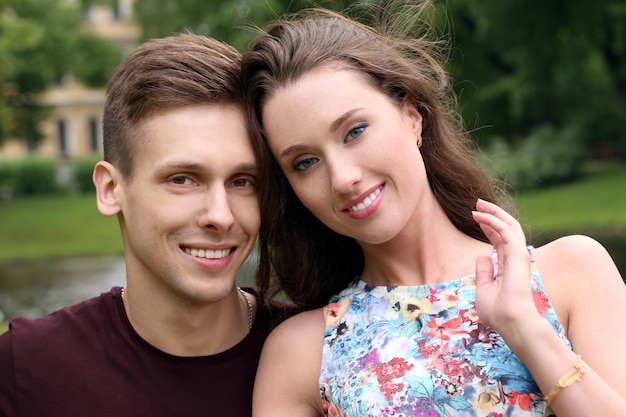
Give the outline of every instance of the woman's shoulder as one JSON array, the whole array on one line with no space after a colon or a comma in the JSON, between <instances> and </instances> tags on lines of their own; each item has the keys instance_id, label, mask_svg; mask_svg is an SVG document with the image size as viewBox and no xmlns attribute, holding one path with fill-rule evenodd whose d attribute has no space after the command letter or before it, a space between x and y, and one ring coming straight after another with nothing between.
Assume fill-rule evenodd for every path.
<instances>
[{"instance_id":1,"label":"woman's shoulder","mask_svg":"<svg viewBox=\"0 0 626 417\"><path fill-rule=\"evenodd\" d=\"M538 250L543 250L548 249L565 251L567 252L585 250L593 250L604 249L602 245L596 240L590 236L579 234L574 234L570 235L566 235L555 239L538 248Z\"/></svg>"},{"instance_id":2,"label":"woman's shoulder","mask_svg":"<svg viewBox=\"0 0 626 417\"><path fill-rule=\"evenodd\" d=\"M325 308L319 308L317 309L301 312L292 316L284 321L273 330L268 337L266 344L271 349L296 348L302 345L311 347L310 343L315 342L321 347L325 325Z\"/></svg>"},{"instance_id":3,"label":"woman's shoulder","mask_svg":"<svg viewBox=\"0 0 626 417\"><path fill-rule=\"evenodd\" d=\"M582 235L568 235L552 241L538 248L534 252L534 257L541 270L548 269L557 271L568 272L576 276L580 275L585 276L603 269L616 269L615 265L610 255L601 243L588 236Z\"/></svg>"},{"instance_id":4,"label":"woman's shoulder","mask_svg":"<svg viewBox=\"0 0 626 417\"><path fill-rule=\"evenodd\" d=\"M580 235L570 235L559 238L536 249L533 255L538 272L549 296L565 326L569 321L568 317L574 312L587 309L590 314L594 309L602 307L604 303L624 302L624 282L615 264L607 250L597 241L591 237Z\"/></svg>"}]
</instances>

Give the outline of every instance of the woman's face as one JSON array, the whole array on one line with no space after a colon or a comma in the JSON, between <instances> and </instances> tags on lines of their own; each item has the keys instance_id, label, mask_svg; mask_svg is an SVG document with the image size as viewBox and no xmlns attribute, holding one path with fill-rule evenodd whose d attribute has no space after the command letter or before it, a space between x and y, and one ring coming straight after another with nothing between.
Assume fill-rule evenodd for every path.
<instances>
[{"instance_id":1,"label":"woman's face","mask_svg":"<svg viewBox=\"0 0 626 417\"><path fill-rule=\"evenodd\" d=\"M415 106L406 102L399 105L369 83L365 77L356 71L336 68L322 68L305 75L296 82L276 91L265 104L263 110L263 122L270 148L298 197L307 208L326 225L338 233L352 237L361 242L374 244L385 243L404 231L415 214L420 197L428 185L417 141L422 131L422 118Z\"/></svg>"}]
</instances>

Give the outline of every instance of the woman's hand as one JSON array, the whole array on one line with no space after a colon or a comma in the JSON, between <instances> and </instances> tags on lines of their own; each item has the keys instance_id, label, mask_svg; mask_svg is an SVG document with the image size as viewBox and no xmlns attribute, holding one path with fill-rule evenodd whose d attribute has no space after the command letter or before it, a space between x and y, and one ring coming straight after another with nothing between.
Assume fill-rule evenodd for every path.
<instances>
[{"instance_id":1,"label":"woman's hand","mask_svg":"<svg viewBox=\"0 0 626 417\"><path fill-rule=\"evenodd\" d=\"M478 199L473 216L492 244L496 252L497 256L490 257L486 255L478 256L476 263L476 306L480 319L486 324L494 329L504 337L508 334L519 333L526 320L540 317L534 304L531 286L530 256L528 251L524 234L519 222L512 216L495 204ZM494 267L497 261L497 273L494 278Z\"/></svg>"}]
</instances>

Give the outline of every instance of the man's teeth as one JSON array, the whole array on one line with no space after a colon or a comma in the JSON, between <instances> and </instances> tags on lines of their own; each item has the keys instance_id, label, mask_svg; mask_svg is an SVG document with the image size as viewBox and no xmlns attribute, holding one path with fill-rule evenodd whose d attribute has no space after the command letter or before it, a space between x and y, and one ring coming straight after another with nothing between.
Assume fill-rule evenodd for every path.
<instances>
[{"instance_id":1,"label":"man's teeth","mask_svg":"<svg viewBox=\"0 0 626 417\"><path fill-rule=\"evenodd\" d=\"M376 197L380 194L381 190L382 189L378 188L368 196L361 202L349 208L350 211L358 211L363 210L370 206L376 199Z\"/></svg>"},{"instance_id":2,"label":"man's teeth","mask_svg":"<svg viewBox=\"0 0 626 417\"><path fill-rule=\"evenodd\" d=\"M185 248L185 252L190 255L196 257L206 258L211 259L218 259L223 258L229 255L231 251L231 249L214 250L194 249Z\"/></svg>"}]
</instances>

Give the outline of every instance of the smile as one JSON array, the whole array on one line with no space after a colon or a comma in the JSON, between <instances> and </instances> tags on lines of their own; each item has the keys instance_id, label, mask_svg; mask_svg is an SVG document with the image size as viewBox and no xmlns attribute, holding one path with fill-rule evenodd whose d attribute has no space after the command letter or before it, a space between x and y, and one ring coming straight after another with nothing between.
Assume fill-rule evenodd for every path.
<instances>
[{"instance_id":1,"label":"smile","mask_svg":"<svg viewBox=\"0 0 626 417\"><path fill-rule=\"evenodd\" d=\"M231 253L232 249L213 250L197 249L184 248L185 253L195 257L205 258L210 259L221 259L227 257Z\"/></svg>"},{"instance_id":2,"label":"smile","mask_svg":"<svg viewBox=\"0 0 626 417\"><path fill-rule=\"evenodd\" d=\"M360 211L365 209L369 207L376 199L380 194L383 187L379 187L369 195L361 202L355 205L352 206L347 210L352 212L356 211Z\"/></svg>"}]
</instances>

